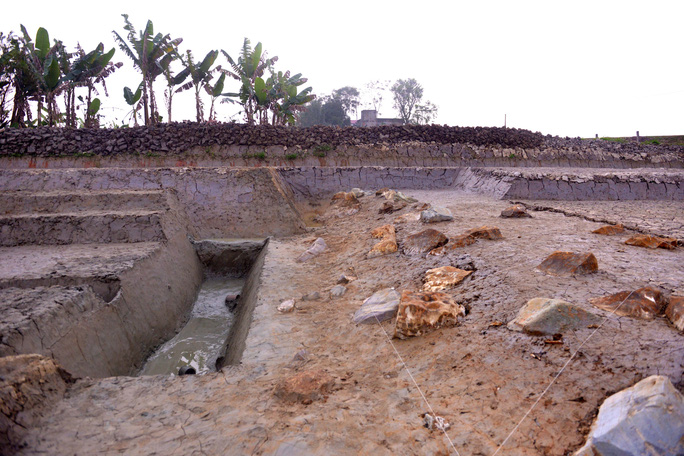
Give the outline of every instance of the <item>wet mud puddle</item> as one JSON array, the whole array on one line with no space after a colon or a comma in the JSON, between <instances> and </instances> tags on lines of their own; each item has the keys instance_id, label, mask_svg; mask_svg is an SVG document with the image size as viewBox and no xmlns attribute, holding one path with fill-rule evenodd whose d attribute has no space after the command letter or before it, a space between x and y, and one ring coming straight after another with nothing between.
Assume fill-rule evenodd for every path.
<instances>
[{"instance_id":1,"label":"wet mud puddle","mask_svg":"<svg viewBox=\"0 0 684 456\"><path fill-rule=\"evenodd\" d=\"M234 316L225 303L226 296L230 294L240 294L246 279L238 278L213 277L205 279L201 286L189 320L179 333L160 347L148 360L141 370L140 375L166 375L171 374L178 375L180 369L186 366L191 367L199 374L215 371L216 361L226 341Z\"/></svg>"}]
</instances>

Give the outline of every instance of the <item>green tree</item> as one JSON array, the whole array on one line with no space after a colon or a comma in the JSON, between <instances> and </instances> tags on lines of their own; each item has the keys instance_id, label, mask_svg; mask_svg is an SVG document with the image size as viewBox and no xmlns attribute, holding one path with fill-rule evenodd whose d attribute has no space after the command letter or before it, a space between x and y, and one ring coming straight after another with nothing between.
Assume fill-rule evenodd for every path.
<instances>
[{"instance_id":1,"label":"green tree","mask_svg":"<svg viewBox=\"0 0 684 456\"><path fill-rule=\"evenodd\" d=\"M349 86L345 86L332 92L332 98L337 100L341 103L344 110L346 114L350 117L356 113L360 104L359 97L360 99L360 92L356 88Z\"/></svg>"},{"instance_id":2,"label":"green tree","mask_svg":"<svg viewBox=\"0 0 684 456\"><path fill-rule=\"evenodd\" d=\"M182 42L182 38L171 39L169 34L163 35L159 32L155 35L152 21L148 20L145 29L138 32L129 20L127 14L122 14L125 23L124 28L127 32L128 43L115 31L113 31L115 40L123 52L132 60L134 65L142 74L142 102L144 110L145 125L155 124L158 120L158 114L156 110L156 102L153 87L154 80L166 70L173 60L178 57L177 46ZM134 93L126 86L124 96L127 102L132 98L125 93L132 95Z\"/></svg>"},{"instance_id":3,"label":"green tree","mask_svg":"<svg viewBox=\"0 0 684 456\"><path fill-rule=\"evenodd\" d=\"M183 80L189 76L191 80L176 90L177 93L194 87L195 91L196 113L196 118L197 122L204 122L204 114L203 103L200 95L202 90L208 91L211 96L214 90L209 91L208 87L213 88L210 84L214 72L222 70L220 66L211 69L218 55L218 51L214 50L207 53L207 54L199 65L194 62L191 50L188 50L184 61L185 67L177 76L177 80ZM212 108L210 114L210 119L213 115L213 98L212 100ZM220 85L222 91L223 85L223 80Z\"/></svg>"},{"instance_id":4,"label":"green tree","mask_svg":"<svg viewBox=\"0 0 684 456\"><path fill-rule=\"evenodd\" d=\"M437 107L429 101L421 105L423 94L423 88L413 77L405 80L398 79L390 89L393 95L394 107L399 112L400 116L405 124L414 123L427 123L436 117Z\"/></svg>"}]
</instances>

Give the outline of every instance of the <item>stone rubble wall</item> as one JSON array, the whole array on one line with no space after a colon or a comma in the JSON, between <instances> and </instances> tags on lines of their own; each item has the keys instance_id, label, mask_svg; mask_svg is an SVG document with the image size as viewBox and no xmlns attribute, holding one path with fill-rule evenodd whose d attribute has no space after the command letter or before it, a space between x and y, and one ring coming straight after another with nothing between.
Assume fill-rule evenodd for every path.
<instances>
[{"instance_id":1,"label":"stone rubble wall","mask_svg":"<svg viewBox=\"0 0 684 456\"><path fill-rule=\"evenodd\" d=\"M684 164L684 147L678 147L550 137L525 130L475 127L419 126L348 127L344 128L320 127L301 128L220 124L175 123L157 126L120 129L65 129L49 128L0 130L0 168L121 167L164 167L201 166L205 167L314 166L467 167L536 167L540 166L632 168L640 167L682 168Z\"/></svg>"}]
</instances>

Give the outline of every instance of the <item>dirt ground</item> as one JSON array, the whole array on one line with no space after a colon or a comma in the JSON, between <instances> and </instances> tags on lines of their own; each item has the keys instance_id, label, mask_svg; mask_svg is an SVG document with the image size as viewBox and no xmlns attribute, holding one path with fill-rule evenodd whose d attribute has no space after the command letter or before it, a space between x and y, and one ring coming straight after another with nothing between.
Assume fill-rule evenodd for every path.
<instances>
[{"instance_id":1,"label":"dirt ground","mask_svg":"<svg viewBox=\"0 0 684 456\"><path fill-rule=\"evenodd\" d=\"M377 240L371 238L370 231L408 213L418 213L413 204L394 214L378 214L384 198L363 196L359 213L351 215L324 202L318 208L317 227L302 235L271 240L266 257L257 307L241 365L203 376L82 379L69 390L65 399L28 434L22 454L154 454L401 455L567 455L580 447L599 406L607 396L653 374L667 375L681 392L684 387L684 337L664 318L646 321L614 316L589 304L591 298L650 285L659 287L666 293L684 294L684 250L652 250L624 245L627 235L607 237L590 233L602 224L556 212L532 211L533 218L503 219L498 215L510 202L453 191L406 191L420 201L449 207L456 220L427 225L416 220L396 224L400 252L369 259L365 256ZM446 264L476 269L472 275L448 293L470 310L459 325L408 340L390 340L394 323L354 325L350 318L369 295L384 287L418 290L425 270ZM563 344L545 344L544 338L511 331L505 325L529 299L538 297L563 299L607 319L597 331L588 328L564 334ZM453 236L483 225L499 226L504 240L481 240L442 257L406 256L400 250L404 237L429 227ZM635 201L573 207L576 213L628 214L631 223L644 222L652 231L667 234L681 228L684 203L664 203ZM273 394L283 380L303 372L322 370L334 379L332 390L308 404L287 402ZM535 267L554 250L595 253L600 271L587 276L555 277L536 272ZM441 431L425 429L422 415L429 410L422 393L436 413L451 423L447 438ZM330 249L304 264L294 261L318 236L324 239ZM329 291L351 267L357 276L341 298L329 299ZM283 300L296 298L296 311L282 315L275 309ZM301 300L302 296L319 291L321 299ZM658 220L660 203L669 215ZM549 385L577 350L555 383Z\"/></svg>"}]
</instances>

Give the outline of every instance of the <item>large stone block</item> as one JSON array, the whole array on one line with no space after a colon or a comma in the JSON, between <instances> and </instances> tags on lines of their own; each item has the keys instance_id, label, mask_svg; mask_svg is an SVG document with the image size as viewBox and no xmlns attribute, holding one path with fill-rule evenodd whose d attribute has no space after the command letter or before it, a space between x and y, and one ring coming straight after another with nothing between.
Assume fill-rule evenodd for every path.
<instances>
[{"instance_id":1,"label":"large stone block","mask_svg":"<svg viewBox=\"0 0 684 456\"><path fill-rule=\"evenodd\" d=\"M653 249L658 248L662 248L672 250L676 248L677 244L677 240L673 238L655 236L642 234L638 234L631 237L625 241L625 244L629 245L649 248Z\"/></svg>"},{"instance_id":2,"label":"large stone block","mask_svg":"<svg viewBox=\"0 0 684 456\"><path fill-rule=\"evenodd\" d=\"M429 229L410 235L403 241L403 251L407 254L424 254L447 243L448 239L442 232L432 229Z\"/></svg>"},{"instance_id":3,"label":"large stone block","mask_svg":"<svg viewBox=\"0 0 684 456\"><path fill-rule=\"evenodd\" d=\"M598 263L596 257L591 253L580 253L557 251L548 256L537 268L541 271L553 275L560 275L587 274L598 271Z\"/></svg>"},{"instance_id":4,"label":"large stone block","mask_svg":"<svg viewBox=\"0 0 684 456\"><path fill-rule=\"evenodd\" d=\"M461 282L473 272L456 268L452 266L444 266L426 271L424 281L423 290L429 292L441 291L455 286Z\"/></svg>"},{"instance_id":5,"label":"large stone block","mask_svg":"<svg viewBox=\"0 0 684 456\"><path fill-rule=\"evenodd\" d=\"M590 300L591 304L597 307L607 311L613 312L618 315L647 320L651 320L661 313L665 305L665 301L661 292L657 289L650 287L644 287L637 290L631 291L624 291L608 296L596 298Z\"/></svg>"},{"instance_id":6,"label":"large stone block","mask_svg":"<svg viewBox=\"0 0 684 456\"><path fill-rule=\"evenodd\" d=\"M684 397L674 387L667 377L653 375L636 384L609 397L600 407L598 416L592 426L584 446L576 452L574 456L631 456L654 455L684 455Z\"/></svg>"},{"instance_id":7,"label":"large stone block","mask_svg":"<svg viewBox=\"0 0 684 456\"><path fill-rule=\"evenodd\" d=\"M665 311L665 314L675 327L684 333L684 297L680 296L670 296L668 304Z\"/></svg>"},{"instance_id":8,"label":"large stone block","mask_svg":"<svg viewBox=\"0 0 684 456\"><path fill-rule=\"evenodd\" d=\"M509 329L524 332L535 335L552 335L565 332L569 330L577 330L600 322L600 318L576 305L558 299L536 298L529 301L519 312L516 318L507 324Z\"/></svg>"},{"instance_id":9,"label":"large stone block","mask_svg":"<svg viewBox=\"0 0 684 456\"><path fill-rule=\"evenodd\" d=\"M396 240L396 235L394 225L384 225L375 229L371 233L371 237L381 239L381 241L375 244L368 254L368 258L372 258L397 252L398 248Z\"/></svg>"},{"instance_id":10,"label":"large stone block","mask_svg":"<svg viewBox=\"0 0 684 456\"><path fill-rule=\"evenodd\" d=\"M459 316L465 317L465 308L457 303L447 294L436 292L415 292L406 290L402 292L401 299L397 313L397 318L394 337L403 339L424 334L439 328L457 325Z\"/></svg>"},{"instance_id":11,"label":"large stone block","mask_svg":"<svg viewBox=\"0 0 684 456\"><path fill-rule=\"evenodd\" d=\"M394 317L398 308L401 296L394 288L386 288L375 293L364 301L362 305L356 312L353 317L353 323L372 323L385 321Z\"/></svg>"}]
</instances>

